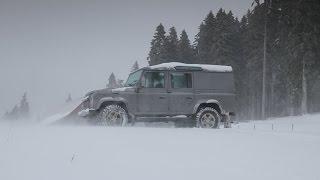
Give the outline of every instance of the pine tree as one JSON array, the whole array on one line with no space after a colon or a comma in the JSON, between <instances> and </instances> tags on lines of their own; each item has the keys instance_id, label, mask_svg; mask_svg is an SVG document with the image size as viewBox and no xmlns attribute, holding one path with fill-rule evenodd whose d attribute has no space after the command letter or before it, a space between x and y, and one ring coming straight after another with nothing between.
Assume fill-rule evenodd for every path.
<instances>
[{"instance_id":1,"label":"pine tree","mask_svg":"<svg viewBox=\"0 0 320 180\"><path fill-rule=\"evenodd\" d=\"M133 72L139 69L139 65L137 61L136 60L131 68L131 71L129 72Z\"/></svg>"},{"instance_id":2,"label":"pine tree","mask_svg":"<svg viewBox=\"0 0 320 180\"><path fill-rule=\"evenodd\" d=\"M281 9L278 2L274 1L273 3L269 5L269 10L271 10L267 15L267 41L267 72L266 76L267 82L266 84L267 88L267 116L281 116L288 115L288 109L285 107L290 107L288 101L289 103L288 89L290 89L289 84L290 79L288 75L289 71L289 62L291 58L287 52L288 32L289 28L283 22L278 10Z\"/></svg>"},{"instance_id":3,"label":"pine tree","mask_svg":"<svg viewBox=\"0 0 320 180\"><path fill-rule=\"evenodd\" d=\"M24 93L21 100L19 105L15 105L10 112L7 111L3 117L5 119L10 120L27 119L30 117L30 111L29 104L27 98L27 93Z\"/></svg>"},{"instance_id":4,"label":"pine tree","mask_svg":"<svg viewBox=\"0 0 320 180\"><path fill-rule=\"evenodd\" d=\"M171 27L169 30L169 35L167 36L166 37L164 44L164 51L162 57L164 58L163 62L168 62L177 61L178 59L178 40L177 33L175 27Z\"/></svg>"},{"instance_id":5,"label":"pine tree","mask_svg":"<svg viewBox=\"0 0 320 180\"><path fill-rule=\"evenodd\" d=\"M1 119L6 120L8 120L10 115L8 111L6 111L4 115L3 115Z\"/></svg>"},{"instance_id":6,"label":"pine tree","mask_svg":"<svg viewBox=\"0 0 320 180\"><path fill-rule=\"evenodd\" d=\"M70 93L69 92L67 99L66 98L66 103L68 103L72 101L72 98Z\"/></svg>"},{"instance_id":7,"label":"pine tree","mask_svg":"<svg viewBox=\"0 0 320 180\"><path fill-rule=\"evenodd\" d=\"M237 39L237 35L239 28L239 22L236 22L236 21L231 11L230 11L227 15L223 9L220 9L217 14L216 17L216 22L215 27L216 31L214 35L213 42L210 53L210 56L213 57L213 64L232 65L233 65L233 61L238 57L239 57L238 51L239 47L238 48L239 39Z\"/></svg>"},{"instance_id":8,"label":"pine tree","mask_svg":"<svg viewBox=\"0 0 320 180\"><path fill-rule=\"evenodd\" d=\"M21 116L23 118L28 118L29 116L29 104L27 100L27 93L24 93L24 94L21 101L20 100L20 105L18 109L18 113L20 117Z\"/></svg>"},{"instance_id":9,"label":"pine tree","mask_svg":"<svg viewBox=\"0 0 320 180\"><path fill-rule=\"evenodd\" d=\"M157 26L156 31L151 42L151 47L148 58L149 62L148 60L149 65L153 65L163 63L165 60L163 56L164 56L164 50L165 52L164 44L166 40L166 36L165 35L166 33L163 25L161 24Z\"/></svg>"},{"instance_id":10,"label":"pine tree","mask_svg":"<svg viewBox=\"0 0 320 180\"><path fill-rule=\"evenodd\" d=\"M289 18L291 29L288 40L289 52L293 59L296 65L293 73L299 74L299 78L295 79L301 82L296 82L296 89L300 89L294 94L298 94L298 99L294 101L298 103L296 105L296 109L300 109L296 113L300 113L300 112L304 114L308 112L308 92L311 93L313 92L309 90L318 79L319 71L319 59L317 55L319 49L320 41L319 37L320 33L320 18L319 14L320 6L320 2L315 0L309 1L299 1L287 2L287 6L291 7L291 9L284 8L285 12L291 15Z\"/></svg>"},{"instance_id":11,"label":"pine tree","mask_svg":"<svg viewBox=\"0 0 320 180\"><path fill-rule=\"evenodd\" d=\"M243 16L241 20L238 25L237 39L236 41L238 42L237 47L238 56L234 61L233 59L233 63L232 67L234 72L235 87L236 91L236 97L237 107L238 117L242 119L247 118L249 110L248 106L249 102L248 99L249 97L247 89L248 89L248 83L247 81L248 77L248 73L246 69L246 65L247 63L246 59L245 50L244 48L248 45L246 41L248 21L246 16Z\"/></svg>"},{"instance_id":12,"label":"pine tree","mask_svg":"<svg viewBox=\"0 0 320 180\"><path fill-rule=\"evenodd\" d=\"M194 63L194 51L190 43L190 41L187 34L185 30L183 30L180 36L180 38L178 44L178 60L179 62L190 63Z\"/></svg>"},{"instance_id":13,"label":"pine tree","mask_svg":"<svg viewBox=\"0 0 320 180\"><path fill-rule=\"evenodd\" d=\"M113 74L115 73L111 73L108 79L107 89L108 87L108 89L117 88L118 87L115 75Z\"/></svg>"},{"instance_id":14,"label":"pine tree","mask_svg":"<svg viewBox=\"0 0 320 180\"><path fill-rule=\"evenodd\" d=\"M10 117L9 115L10 118L8 119L12 119L17 120L20 116L19 111L20 113L19 108L17 105L15 105L10 113Z\"/></svg>"},{"instance_id":15,"label":"pine tree","mask_svg":"<svg viewBox=\"0 0 320 180\"><path fill-rule=\"evenodd\" d=\"M249 104L251 112L251 118L256 119L261 119L261 112L262 78L262 66L263 54L264 22L264 8L261 6L256 6L253 11L253 13L248 13L248 26L247 43L248 41L246 54L247 62L246 67L249 72L248 77L249 75L248 83L249 81L249 98L250 96Z\"/></svg>"},{"instance_id":16,"label":"pine tree","mask_svg":"<svg viewBox=\"0 0 320 180\"><path fill-rule=\"evenodd\" d=\"M212 48L215 32L216 19L215 18L212 12L211 10L205 19L201 24L199 27L199 33L196 35L195 46L197 46L196 50L197 54L198 62L201 63L211 63L213 62L213 58L210 55Z\"/></svg>"},{"instance_id":17,"label":"pine tree","mask_svg":"<svg viewBox=\"0 0 320 180\"><path fill-rule=\"evenodd\" d=\"M118 79L117 82L117 88L124 87L124 80L122 80Z\"/></svg>"}]
</instances>

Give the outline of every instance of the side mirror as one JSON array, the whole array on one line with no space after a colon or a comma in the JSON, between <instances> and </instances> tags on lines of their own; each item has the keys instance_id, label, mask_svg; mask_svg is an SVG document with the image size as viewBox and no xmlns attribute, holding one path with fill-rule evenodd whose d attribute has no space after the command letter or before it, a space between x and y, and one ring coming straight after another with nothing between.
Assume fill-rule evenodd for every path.
<instances>
[{"instance_id":1,"label":"side mirror","mask_svg":"<svg viewBox=\"0 0 320 180\"><path fill-rule=\"evenodd\" d=\"M135 93L139 93L140 88L139 87L135 87L134 90Z\"/></svg>"},{"instance_id":2,"label":"side mirror","mask_svg":"<svg viewBox=\"0 0 320 180\"><path fill-rule=\"evenodd\" d=\"M136 83L136 87L141 88L145 88L145 83L141 81L140 81Z\"/></svg>"}]
</instances>

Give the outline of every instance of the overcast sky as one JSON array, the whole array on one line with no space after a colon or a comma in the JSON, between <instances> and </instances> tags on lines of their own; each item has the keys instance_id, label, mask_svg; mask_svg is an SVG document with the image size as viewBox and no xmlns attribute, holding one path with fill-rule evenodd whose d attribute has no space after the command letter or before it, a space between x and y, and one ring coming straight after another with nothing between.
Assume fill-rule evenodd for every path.
<instances>
[{"instance_id":1,"label":"overcast sky","mask_svg":"<svg viewBox=\"0 0 320 180\"><path fill-rule=\"evenodd\" d=\"M156 26L161 22L167 29L174 25L179 33L185 28L192 42L198 30L198 26L211 9L215 14L220 7L233 12L239 19L250 8L252 0L136 0L116 0L112 1L104 0L49 0L0 0L0 118L5 110L9 110L18 103L23 93L28 92L31 109L34 113L44 113L46 109L63 103L69 92L74 97L79 97L88 91L105 87L108 76L113 71L118 78L126 79L131 66L137 60L141 66L147 65L146 59L152 37Z\"/></svg>"}]
</instances>

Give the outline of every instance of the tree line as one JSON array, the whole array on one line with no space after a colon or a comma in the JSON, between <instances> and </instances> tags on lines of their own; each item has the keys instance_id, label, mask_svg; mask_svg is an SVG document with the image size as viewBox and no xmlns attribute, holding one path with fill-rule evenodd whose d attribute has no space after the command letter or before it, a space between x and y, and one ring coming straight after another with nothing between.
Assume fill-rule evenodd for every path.
<instances>
[{"instance_id":1,"label":"tree line","mask_svg":"<svg viewBox=\"0 0 320 180\"><path fill-rule=\"evenodd\" d=\"M265 112L265 117L276 117L316 112L320 111L320 20L320 2L316 0L301 1L297 0L266 0L262 2L255 0L251 9L240 20L234 16L232 12L220 9L215 15L211 10L200 25L192 45L185 30L183 30L178 38L175 27L171 27L167 34L163 25L157 26L152 40L148 58L149 65L175 61L187 63L229 65L233 66L238 114L241 119L261 119L263 108ZM265 79L265 87L263 92L263 79ZM264 92L266 101L262 101Z\"/></svg>"},{"instance_id":2,"label":"tree line","mask_svg":"<svg viewBox=\"0 0 320 180\"><path fill-rule=\"evenodd\" d=\"M10 111L6 111L2 117L0 119L7 120L24 120L29 119L33 116L31 116L29 98L27 97L27 93L25 92L22 97L19 103L13 106L13 107ZM65 103L71 103L73 100L70 92L65 100Z\"/></svg>"}]
</instances>

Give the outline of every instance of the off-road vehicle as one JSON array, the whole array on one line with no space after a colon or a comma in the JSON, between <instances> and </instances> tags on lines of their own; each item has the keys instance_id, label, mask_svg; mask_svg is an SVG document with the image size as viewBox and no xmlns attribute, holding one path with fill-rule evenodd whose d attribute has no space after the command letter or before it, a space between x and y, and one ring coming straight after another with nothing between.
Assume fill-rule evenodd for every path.
<instances>
[{"instance_id":1,"label":"off-road vehicle","mask_svg":"<svg viewBox=\"0 0 320 180\"><path fill-rule=\"evenodd\" d=\"M162 64L142 68L130 74L123 88L95 90L86 94L82 104L82 109L78 114L81 116L90 117L91 120L95 119L99 123L108 126L125 126L133 123L137 121L152 121L155 119L162 119L180 121L181 118L171 118L180 115L186 116L188 121L198 127L211 128L218 128L221 120L227 121L230 115L234 115L235 96L232 69L230 66L195 64L173 63L164 63Z\"/></svg>"}]
</instances>

